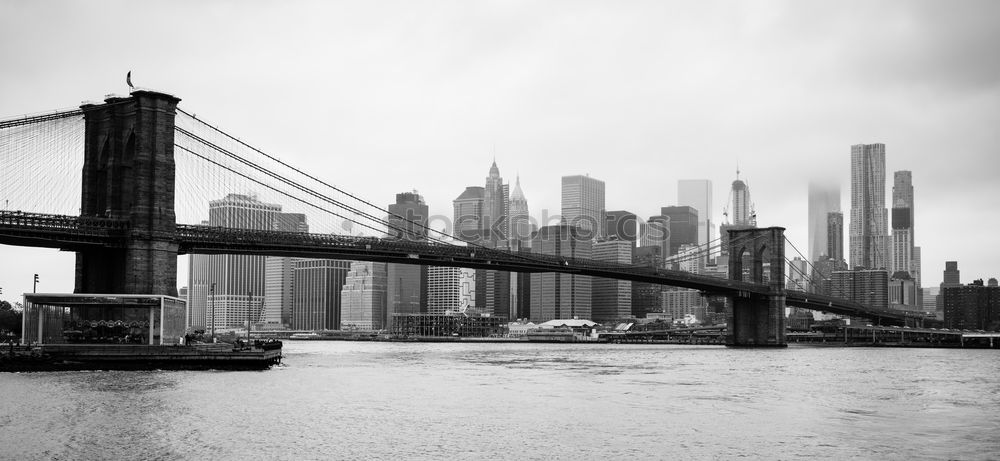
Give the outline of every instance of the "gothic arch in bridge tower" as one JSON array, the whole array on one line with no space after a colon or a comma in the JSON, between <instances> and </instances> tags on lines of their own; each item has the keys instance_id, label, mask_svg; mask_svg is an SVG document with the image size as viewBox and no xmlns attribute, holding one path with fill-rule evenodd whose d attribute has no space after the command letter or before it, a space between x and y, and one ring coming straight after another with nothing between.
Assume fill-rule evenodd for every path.
<instances>
[{"instance_id":1,"label":"gothic arch in bridge tower","mask_svg":"<svg viewBox=\"0 0 1000 461\"><path fill-rule=\"evenodd\" d=\"M783 280L785 267L783 227L772 227L768 228L729 229L729 279L768 285L767 295L748 292L741 292L731 297L727 314L727 346L748 347L785 346L784 304L785 296ZM744 264L748 258L750 266L749 281L744 274ZM765 278L765 261L769 272Z\"/></svg>"}]
</instances>

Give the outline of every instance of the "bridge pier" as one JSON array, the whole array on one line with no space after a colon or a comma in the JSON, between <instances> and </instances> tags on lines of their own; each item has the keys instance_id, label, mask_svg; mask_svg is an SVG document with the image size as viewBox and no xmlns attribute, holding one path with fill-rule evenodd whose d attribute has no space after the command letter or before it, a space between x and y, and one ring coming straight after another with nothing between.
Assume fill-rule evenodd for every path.
<instances>
[{"instance_id":1,"label":"bridge pier","mask_svg":"<svg viewBox=\"0 0 1000 461\"><path fill-rule=\"evenodd\" d=\"M176 296L176 260L179 246L174 242L176 227L174 207L175 174L174 151L174 119L179 98L158 92L139 90L126 97L113 97L98 105L84 104L85 138L81 216L113 218L129 222L129 235L120 245L76 253L75 293L156 294Z\"/></svg>"},{"instance_id":2,"label":"bridge pier","mask_svg":"<svg viewBox=\"0 0 1000 461\"><path fill-rule=\"evenodd\" d=\"M768 291L766 295L742 292L730 297L730 306L727 312L727 326L726 345L730 347L786 347L785 320L785 268L783 227L771 227L770 228L729 230L729 278L733 280L748 281L768 285ZM744 267L745 260L751 263L745 274ZM765 261L767 261L767 277L765 278ZM748 275L751 280L744 280Z\"/></svg>"}]
</instances>

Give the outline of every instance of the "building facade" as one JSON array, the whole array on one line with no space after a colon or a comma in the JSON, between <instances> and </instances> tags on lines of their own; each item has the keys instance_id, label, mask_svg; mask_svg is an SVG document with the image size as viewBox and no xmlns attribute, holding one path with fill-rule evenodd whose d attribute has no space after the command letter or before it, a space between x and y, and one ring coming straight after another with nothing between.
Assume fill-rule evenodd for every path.
<instances>
[{"instance_id":1,"label":"building facade","mask_svg":"<svg viewBox=\"0 0 1000 461\"><path fill-rule=\"evenodd\" d=\"M810 181L808 188L808 238L809 252L808 256L810 261L816 261L826 257L834 257L829 251L830 247L828 239L829 231L829 213L840 213L840 186L835 183L825 183L817 181Z\"/></svg>"},{"instance_id":2,"label":"building facade","mask_svg":"<svg viewBox=\"0 0 1000 461\"><path fill-rule=\"evenodd\" d=\"M940 295L943 301L944 317L944 328L957 329L1000 331L1000 287L983 285L983 280L979 279L970 284L963 286L950 286L942 288Z\"/></svg>"},{"instance_id":3,"label":"building facade","mask_svg":"<svg viewBox=\"0 0 1000 461\"><path fill-rule=\"evenodd\" d=\"M333 330L340 329L342 304L341 299L342 291L350 265L350 261L325 259L296 259L293 264L293 299L291 328L298 330Z\"/></svg>"},{"instance_id":4,"label":"building facade","mask_svg":"<svg viewBox=\"0 0 1000 461\"><path fill-rule=\"evenodd\" d=\"M386 264L382 263L352 261L341 292L341 329L350 330L377 330L387 328L385 321L387 275Z\"/></svg>"},{"instance_id":5,"label":"building facade","mask_svg":"<svg viewBox=\"0 0 1000 461\"><path fill-rule=\"evenodd\" d=\"M851 149L851 213L849 242L850 250L850 267L866 269L890 269L890 249L888 237L888 215L885 203L885 144L854 144Z\"/></svg>"},{"instance_id":6,"label":"building facade","mask_svg":"<svg viewBox=\"0 0 1000 461\"><path fill-rule=\"evenodd\" d=\"M632 282L628 281L603 278L592 278L592 320L601 323L631 317L632 305ZM592 249L592 259L599 261L620 264L631 264L634 246L633 242L626 240L609 239L594 241Z\"/></svg>"},{"instance_id":7,"label":"building facade","mask_svg":"<svg viewBox=\"0 0 1000 461\"><path fill-rule=\"evenodd\" d=\"M583 229L582 237L592 240L598 238L603 231L604 215L606 211L605 204L605 183L588 175L562 176L561 199L561 205L562 223Z\"/></svg>"},{"instance_id":8,"label":"building facade","mask_svg":"<svg viewBox=\"0 0 1000 461\"><path fill-rule=\"evenodd\" d=\"M531 321L539 323L555 319L569 319L573 318L588 319L592 316L592 282L591 277L572 274L556 273L532 273L530 278L531 290ZM535 235L532 244L532 253L571 258L592 258L592 241L589 237L591 233L578 227L566 225L543 226Z\"/></svg>"},{"instance_id":9,"label":"building facade","mask_svg":"<svg viewBox=\"0 0 1000 461\"><path fill-rule=\"evenodd\" d=\"M832 286L830 295L845 298L876 309L889 309L889 295L888 291L889 281L889 273L885 270L849 270L847 271L836 271L832 273L831 281Z\"/></svg>"}]
</instances>

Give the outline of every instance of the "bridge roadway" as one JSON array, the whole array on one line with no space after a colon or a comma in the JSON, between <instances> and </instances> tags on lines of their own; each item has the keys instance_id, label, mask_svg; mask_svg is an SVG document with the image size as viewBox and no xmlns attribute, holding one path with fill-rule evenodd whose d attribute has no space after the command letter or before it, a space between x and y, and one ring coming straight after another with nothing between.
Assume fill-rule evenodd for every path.
<instances>
[{"instance_id":1,"label":"bridge roadway","mask_svg":"<svg viewBox=\"0 0 1000 461\"><path fill-rule=\"evenodd\" d=\"M697 275L689 272L529 253L522 253L471 246L458 246L369 237L226 228L200 225L178 225L175 233L156 237L177 243L179 254L234 254L339 259L484 269L527 273L538 272L555 272L659 284L699 290L709 294L733 296L764 296L770 291L768 285ZM29 213L17 211L0 211L0 244L52 248L68 251L77 251L105 247L123 247L135 233L125 221L108 218ZM874 309L845 299L787 290L785 304L837 314L866 317L883 324L901 324L908 320L905 312Z\"/></svg>"}]
</instances>

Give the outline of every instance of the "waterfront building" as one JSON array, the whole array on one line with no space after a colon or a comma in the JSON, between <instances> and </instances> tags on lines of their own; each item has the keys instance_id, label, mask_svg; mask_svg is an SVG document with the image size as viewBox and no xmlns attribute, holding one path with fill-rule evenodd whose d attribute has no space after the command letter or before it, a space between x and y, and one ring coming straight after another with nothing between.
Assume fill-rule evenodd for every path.
<instances>
[{"instance_id":1,"label":"waterfront building","mask_svg":"<svg viewBox=\"0 0 1000 461\"><path fill-rule=\"evenodd\" d=\"M293 263L293 295L291 328L297 330L330 330L341 329L341 302L342 290L350 267L351 261L325 259L296 259Z\"/></svg>"},{"instance_id":2,"label":"waterfront building","mask_svg":"<svg viewBox=\"0 0 1000 461\"><path fill-rule=\"evenodd\" d=\"M592 281L592 320L601 323L630 317L632 313L632 282L628 281L594 277ZM631 264L634 245L632 241L624 240L610 239L608 240L599 240L593 243L592 256L594 260L599 261L626 265Z\"/></svg>"},{"instance_id":3,"label":"waterfront building","mask_svg":"<svg viewBox=\"0 0 1000 461\"><path fill-rule=\"evenodd\" d=\"M706 299L699 290L670 287L663 290L662 295L662 307L661 311L674 320L684 319L688 315L692 315L700 322L704 321L706 317L706 313L707 303Z\"/></svg>"},{"instance_id":4,"label":"waterfront building","mask_svg":"<svg viewBox=\"0 0 1000 461\"><path fill-rule=\"evenodd\" d=\"M888 215L885 203L885 144L854 144L851 149L851 202L850 241L850 267L868 269L890 269L890 249L888 237Z\"/></svg>"},{"instance_id":5,"label":"waterfront building","mask_svg":"<svg viewBox=\"0 0 1000 461\"><path fill-rule=\"evenodd\" d=\"M476 284L475 280L476 270L465 268L430 266L428 270L427 293L427 314L443 314L449 312L465 312L468 308L476 306Z\"/></svg>"},{"instance_id":6,"label":"waterfront building","mask_svg":"<svg viewBox=\"0 0 1000 461\"><path fill-rule=\"evenodd\" d=\"M714 226L714 214L712 190L712 184L710 180L704 179L694 179L692 180L678 180L678 198L677 202L679 206L688 206L693 208L697 211L698 217L697 245L705 245L713 240Z\"/></svg>"},{"instance_id":7,"label":"waterfront building","mask_svg":"<svg viewBox=\"0 0 1000 461\"><path fill-rule=\"evenodd\" d=\"M556 273L531 273L531 321L538 323L560 318L574 318L589 319L592 315L592 284L591 277L572 274ZM562 224L542 227L535 235L532 242L532 253L573 258L583 258L588 259L592 257L592 240L588 238L590 232L575 226Z\"/></svg>"},{"instance_id":8,"label":"waterfront building","mask_svg":"<svg viewBox=\"0 0 1000 461\"><path fill-rule=\"evenodd\" d=\"M840 213L840 185L834 182L823 182L814 180L809 182L808 189L808 238L809 252L808 256L810 261L816 261L828 257L839 259L829 252L830 248L829 241L830 230L829 213ZM842 226L840 235L842 239ZM842 240L840 244L842 249Z\"/></svg>"},{"instance_id":9,"label":"waterfront building","mask_svg":"<svg viewBox=\"0 0 1000 461\"><path fill-rule=\"evenodd\" d=\"M941 295L944 312L944 328L955 329L1000 331L1000 287L995 286L985 286L982 279L978 279L967 285L941 287Z\"/></svg>"},{"instance_id":10,"label":"waterfront building","mask_svg":"<svg viewBox=\"0 0 1000 461\"><path fill-rule=\"evenodd\" d=\"M584 232L580 234L581 238L592 240L598 238L603 230L605 207L605 183L588 175L562 176L561 199L561 204L562 223L568 225L581 228Z\"/></svg>"},{"instance_id":11,"label":"waterfront building","mask_svg":"<svg viewBox=\"0 0 1000 461\"><path fill-rule=\"evenodd\" d=\"M191 289L189 295L193 308L188 327L194 329L229 328L241 328L261 321L265 292L265 257L252 255L201 255L191 254L190 259L189 285ZM259 230L275 230L281 210L281 205L261 202L255 195L229 194L223 198L209 201L209 219L202 223L211 226Z\"/></svg>"},{"instance_id":12,"label":"waterfront building","mask_svg":"<svg viewBox=\"0 0 1000 461\"><path fill-rule=\"evenodd\" d=\"M832 295L844 298L877 309L887 309L889 305L888 289L889 283L889 273L885 270L849 270L847 271L834 271L831 278L832 288Z\"/></svg>"},{"instance_id":13,"label":"waterfront building","mask_svg":"<svg viewBox=\"0 0 1000 461\"><path fill-rule=\"evenodd\" d=\"M341 329L350 330L350 329L375 330L386 328L385 323L387 272L385 263L352 261L341 292Z\"/></svg>"}]
</instances>

